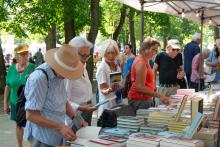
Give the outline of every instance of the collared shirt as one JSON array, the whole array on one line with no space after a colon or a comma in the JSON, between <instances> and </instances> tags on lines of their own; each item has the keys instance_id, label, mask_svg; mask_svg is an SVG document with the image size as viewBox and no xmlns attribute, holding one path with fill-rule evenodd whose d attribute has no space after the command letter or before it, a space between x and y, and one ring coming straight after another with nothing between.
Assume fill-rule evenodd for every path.
<instances>
[{"instance_id":1,"label":"collared shirt","mask_svg":"<svg viewBox=\"0 0 220 147\"><path fill-rule=\"evenodd\" d=\"M28 110L36 110L40 111L42 116L50 120L56 121L57 122L64 125L66 109L67 96L66 91L64 85L64 80L58 78L54 73L48 64L45 63L41 65L40 64L39 68L44 68L48 75L48 80L47 80L46 76L42 71L38 70L34 71L29 77L26 84L25 89L25 95L27 100L25 105L25 109ZM57 130L52 128L47 128L40 125L38 125L28 120L25 129L24 137L29 140L33 137L43 143L53 146L60 145L62 141L62 137L61 133Z\"/></svg>"},{"instance_id":2,"label":"collared shirt","mask_svg":"<svg viewBox=\"0 0 220 147\"><path fill-rule=\"evenodd\" d=\"M184 52L183 50L184 54L184 70L186 74L190 74L191 76L192 68L192 62L193 58L196 54L200 53L200 48L198 43L194 41L189 42L191 43L186 44L185 48L184 46Z\"/></svg>"},{"instance_id":3,"label":"collared shirt","mask_svg":"<svg viewBox=\"0 0 220 147\"><path fill-rule=\"evenodd\" d=\"M92 91L92 87L91 83L89 79L88 73L86 69L86 64L84 67L84 73L82 77L80 79L76 80L70 80L66 79L65 81L65 85L67 92L67 96L70 103L73 107L75 105L74 109L78 109L79 104L83 104L91 100L93 96Z\"/></svg>"}]
</instances>

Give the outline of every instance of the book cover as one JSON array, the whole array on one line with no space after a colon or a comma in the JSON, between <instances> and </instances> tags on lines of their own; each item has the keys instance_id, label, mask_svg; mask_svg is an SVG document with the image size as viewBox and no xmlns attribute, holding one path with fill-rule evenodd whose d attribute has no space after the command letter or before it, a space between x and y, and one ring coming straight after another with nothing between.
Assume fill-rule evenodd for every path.
<instances>
[{"instance_id":1,"label":"book cover","mask_svg":"<svg viewBox=\"0 0 220 147\"><path fill-rule=\"evenodd\" d=\"M134 133L129 136L129 140L134 141L153 144L155 145L159 145L159 141L162 139L160 137L147 134L143 133Z\"/></svg>"},{"instance_id":2,"label":"book cover","mask_svg":"<svg viewBox=\"0 0 220 147\"><path fill-rule=\"evenodd\" d=\"M116 99L116 97L112 97L114 98L107 99L100 102L95 105L96 109L97 108L102 105L107 103L115 99Z\"/></svg>"},{"instance_id":3,"label":"book cover","mask_svg":"<svg viewBox=\"0 0 220 147\"><path fill-rule=\"evenodd\" d=\"M193 97L191 101L191 120L193 121L198 112L203 113L203 98L201 97Z\"/></svg>"},{"instance_id":4,"label":"book cover","mask_svg":"<svg viewBox=\"0 0 220 147\"><path fill-rule=\"evenodd\" d=\"M191 126L189 127L191 128L188 128L184 136L186 138L192 138L194 134L197 130L202 121L204 117L204 115L198 112L193 121L192 122Z\"/></svg>"},{"instance_id":5,"label":"book cover","mask_svg":"<svg viewBox=\"0 0 220 147\"><path fill-rule=\"evenodd\" d=\"M106 128L108 129L103 129L103 132L110 135L121 136L128 136L132 133L131 132L125 129L117 128Z\"/></svg>"},{"instance_id":6,"label":"book cover","mask_svg":"<svg viewBox=\"0 0 220 147\"><path fill-rule=\"evenodd\" d=\"M111 83L120 82L122 78L120 77L122 76L121 72L113 72L111 73L110 74L110 81Z\"/></svg>"},{"instance_id":7,"label":"book cover","mask_svg":"<svg viewBox=\"0 0 220 147\"><path fill-rule=\"evenodd\" d=\"M199 140L191 139L187 138L177 137L171 136L173 137L166 138L162 138L161 142L159 143L165 142L173 144L176 144L176 146L181 145L189 147L197 147L197 146L202 144L203 145L203 144L204 143ZM203 147L203 146L199 146L202 147Z\"/></svg>"},{"instance_id":8,"label":"book cover","mask_svg":"<svg viewBox=\"0 0 220 147\"><path fill-rule=\"evenodd\" d=\"M108 140L111 141L121 143L126 141L127 139L113 136L109 135L104 135L106 136L99 136L100 139Z\"/></svg>"},{"instance_id":9,"label":"book cover","mask_svg":"<svg viewBox=\"0 0 220 147\"><path fill-rule=\"evenodd\" d=\"M181 102L181 104L176 115L175 120L175 121L179 121L182 113L185 107L186 101L187 103L188 96L184 96Z\"/></svg>"}]
</instances>

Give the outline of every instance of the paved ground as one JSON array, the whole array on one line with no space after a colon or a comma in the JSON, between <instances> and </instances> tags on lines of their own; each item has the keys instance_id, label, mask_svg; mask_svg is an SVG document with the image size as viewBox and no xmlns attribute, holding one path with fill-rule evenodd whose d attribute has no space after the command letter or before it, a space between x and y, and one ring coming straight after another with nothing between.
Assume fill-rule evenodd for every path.
<instances>
[{"instance_id":1,"label":"paved ground","mask_svg":"<svg viewBox=\"0 0 220 147\"><path fill-rule=\"evenodd\" d=\"M0 97L0 147L16 147L16 139L15 128L15 124L12 120L11 122L9 116L4 113L3 110L3 99L4 98ZM93 116L92 125L96 125L96 111ZM27 141L24 141L24 147L29 147L29 145Z\"/></svg>"}]
</instances>

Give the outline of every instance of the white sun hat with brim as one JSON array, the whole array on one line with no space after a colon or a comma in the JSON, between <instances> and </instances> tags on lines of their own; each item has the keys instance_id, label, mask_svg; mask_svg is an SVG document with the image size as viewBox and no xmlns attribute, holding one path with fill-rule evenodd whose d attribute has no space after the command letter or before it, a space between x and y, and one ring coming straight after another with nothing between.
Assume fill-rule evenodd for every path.
<instances>
[{"instance_id":1,"label":"white sun hat with brim","mask_svg":"<svg viewBox=\"0 0 220 147\"><path fill-rule=\"evenodd\" d=\"M169 47L169 46L175 49L181 49L181 47L179 41L176 39L170 39L167 44L167 47Z\"/></svg>"},{"instance_id":2,"label":"white sun hat with brim","mask_svg":"<svg viewBox=\"0 0 220 147\"><path fill-rule=\"evenodd\" d=\"M77 50L69 45L65 44L60 47L60 48L51 49L45 53L45 59L46 63L50 65L53 70L62 76L67 79L75 80L80 78L83 74L84 70L83 65L80 61L79 59Z\"/></svg>"}]
</instances>

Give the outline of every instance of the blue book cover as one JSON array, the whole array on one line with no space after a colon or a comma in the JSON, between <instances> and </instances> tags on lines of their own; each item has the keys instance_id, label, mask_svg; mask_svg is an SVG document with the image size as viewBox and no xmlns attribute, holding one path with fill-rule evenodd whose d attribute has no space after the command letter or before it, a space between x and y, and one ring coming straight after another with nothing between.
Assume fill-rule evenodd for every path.
<instances>
[{"instance_id":1,"label":"blue book cover","mask_svg":"<svg viewBox=\"0 0 220 147\"><path fill-rule=\"evenodd\" d=\"M187 138L192 138L194 134L197 130L199 126L202 121L203 117L203 114L198 112L189 129L187 130L185 135L183 136Z\"/></svg>"}]
</instances>

